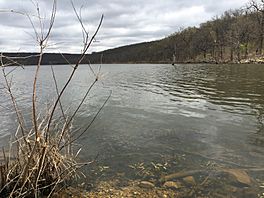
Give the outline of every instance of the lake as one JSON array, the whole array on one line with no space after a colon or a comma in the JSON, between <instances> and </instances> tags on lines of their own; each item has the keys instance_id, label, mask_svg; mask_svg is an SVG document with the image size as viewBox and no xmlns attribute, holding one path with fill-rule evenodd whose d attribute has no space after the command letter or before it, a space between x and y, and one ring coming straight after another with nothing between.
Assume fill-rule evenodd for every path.
<instances>
[{"instance_id":1,"label":"lake","mask_svg":"<svg viewBox=\"0 0 264 198\"><path fill-rule=\"evenodd\" d=\"M127 177L137 177L127 170L138 168L134 165L142 163L149 167L151 163L167 165L170 172L182 170L191 170L207 166L209 162L229 167L263 167L264 159L264 65L216 65L190 64L186 65L180 64L173 66L164 64L105 64L101 66L101 79L93 89L89 97L75 119L75 126L79 127L88 123L112 91L111 97L89 130L79 141L82 146L81 158L85 160L98 156L97 160L105 169L104 176L114 175L125 172ZM18 103L26 116L30 116L32 81L35 68L30 66L23 69L17 69L13 74L14 90ZM82 64L64 96L62 102L65 109L70 113L91 83L93 76L88 66ZM10 136L16 129L15 115L10 111L10 103L1 89L0 101L1 107L0 124L1 128L0 135L0 145L6 145ZM47 105L51 103L55 93L50 66L42 66L40 79L38 83L38 93L39 109L45 109ZM54 66L59 88L64 83L71 70L71 66ZM95 72L99 71L99 65L93 66Z\"/></svg>"}]
</instances>

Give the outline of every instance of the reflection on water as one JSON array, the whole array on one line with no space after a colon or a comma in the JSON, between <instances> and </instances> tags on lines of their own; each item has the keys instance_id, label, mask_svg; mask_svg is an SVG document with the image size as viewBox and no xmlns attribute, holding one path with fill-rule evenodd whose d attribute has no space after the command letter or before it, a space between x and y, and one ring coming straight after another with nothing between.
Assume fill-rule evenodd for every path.
<instances>
[{"instance_id":1,"label":"reflection on water","mask_svg":"<svg viewBox=\"0 0 264 198\"><path fill-rule=\"evenodd\" d=\"M84 145L82 157L89 158L99 154L100 160L105 161L115 170L127 169L128 165L141 160L148 161L159 160L163 156L174 156L180 153L197 153L202 156L223 161L227 163L248 166L262 166L264 161L264 67L260 65L178 65L174 67L170 65L102 65L102 72L104 76L101 83L97 85L79 113L75 121L77 127L86 124L109 94L109 90L113 91L112 97L88 133L79 141ZM24 70L18 71L14 74L15 92L21 107L26 114L30 117L30 98L31 84L34 68L30 66ZM74 107L89 85L92 75L87 66L81 66L76 77L65 94L62 102L65 107ZM2 145L10 133L16 127L14 114L10 114L10 105L6 98L4 93L0 97L1 107L1 129L0 136ZM52 102L51 97L54 92L50 67L42 67L41 79L38 85L40 94L39 99L41 105L44 109L48 103ZM56 66L55 70L60 86L69 74L70 68L66 66ZM191 168L195 164L184 164Z\"/></svg>"}]
</instances>

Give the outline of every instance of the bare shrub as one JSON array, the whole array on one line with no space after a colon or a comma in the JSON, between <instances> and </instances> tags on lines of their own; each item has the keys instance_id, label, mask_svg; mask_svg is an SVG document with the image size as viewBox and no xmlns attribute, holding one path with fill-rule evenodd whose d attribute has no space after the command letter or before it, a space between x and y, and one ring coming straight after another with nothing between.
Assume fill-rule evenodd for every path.
<instances>
[{"instance_id":1,"label":"bare shrub","mask_svg":"<svg viewBox=\"0 0 264 198\"><path fill-rule=\"evenodd\" d=\"M101 26L103 19L103 14L93 35L90 38L86 29L82 21L81 15L77 12L73 4L73 9L81 26L83 35L83 49L71 72L61 90L58 89L56 78L53 68L51 66L56 92L54 103L44 113L42 109L38 109L37 101L37 85L43 54L48 45L49 38L54 24L57 8L56 0L54 0L49 22L48 28L44 30L43 19L41 16L39 6L36 4L37 15L31 15L17 11L11 10L12 14L17 14L27 17L34 31L36 40L39 47L38 61L35 72L32 90L32 115L31 119L32 125L31 129L26 127L24 117L21 112L12 88L12 78L10 74L18 68L23 66L16 61L16 57L7 57L2 54L0 58L1 64L1 68L5 84L2 90L6 90L9 96L18 121L18 127L15 133L8 152L3 149L3 159L0 168L0 197L38 197L42 195L50 197L57 191L69 180L76 178L80 175L78 168L93 162L81 163L77 162L77 156L79 152L73 151L72 147L73 143L87 131L108 100L111 94L107 98L89 124L75 133L72 132L72 126L74 118L87 98L90 92L99 79L99 73L95 73L90 65L88 65L94 74L94 80L87 89L82 99L78 102L77 107L70 116L66 114L60 101L64 93L84 58L88 50L95 38ZM7 67L11 65L18 65L8 72ZM55 116L55 112L60 112L60 116ZM34 19L38 19L37 25Z\"/></svg>"}]
</instances>

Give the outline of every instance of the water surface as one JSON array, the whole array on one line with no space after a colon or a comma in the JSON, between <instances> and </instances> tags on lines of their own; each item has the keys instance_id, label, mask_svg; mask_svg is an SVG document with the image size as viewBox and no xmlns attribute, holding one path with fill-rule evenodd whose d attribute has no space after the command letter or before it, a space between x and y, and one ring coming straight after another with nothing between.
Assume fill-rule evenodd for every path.
<instances>
[{"instance_id":1,"label":"water surface","mask_svg":"<svg viewBox=\"0 0 264 198\"><path fill-rule=\"evenodd\" d=\"M264 65L178 65L174 67L169 65L140 64L136 65L122 64L110 65L104 64L101 68L102 77L99 83L95 86L75 120L75 126L82 126L88 123L112 90L112 96L88 132L81 138L80 142L83 146L82 159L91 159L99 154L98 160L110 167L113 173L127 170L129 165L139 162L157 162L177 156L189 156L191 160L182 167L178 164L175 168L184 169L192 169L202 164L204 160L214 160L225 163L229 166L249 166L260 167L264 165ZM13 75L13 89L21 108L26 115L30 117L32 81L35 67L27 67L23 70L19 68ZM88 66L82 64L69 88L65 94L62 103L69 114L91 83L93 76ZM10 104L1 88L0 102L1 106L0 124L1 128L0 135L1 146L6 143L10 135L16 128L16 122L15 115L11 113ZM38 83L40 108L44 108L52 102L54 91L54 84L49 66L42 66L41 71L41 77ZM59 88L65 81L71 70L70 66L54 66ZM98 65L93 66L95 72L99 69Z\"/></svg>"}]
</instances>

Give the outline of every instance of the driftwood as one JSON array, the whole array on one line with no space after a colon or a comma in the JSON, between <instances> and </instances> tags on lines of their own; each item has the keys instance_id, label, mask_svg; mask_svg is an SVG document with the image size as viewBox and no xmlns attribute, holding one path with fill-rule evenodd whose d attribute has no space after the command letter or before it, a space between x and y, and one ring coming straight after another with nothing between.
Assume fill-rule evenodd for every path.
<instances>
[{"instance_id":1,"label":"driftwood","mask_svg":"<svg viewBox=\"0 0 264 198\"><path fill-rule=\"evenodd\" d=\"M237 182L247 185L251 185L249 184L254 182L254 180L246 173L249 172L264 172L264 168L250 168L248 169L228 169L210 170L205 170L201 169L188 171L183 171L167 175L160 178L159 182L162 183L168 181L180 179L188 176L192 176L198 174L205 174L209 175L214 174L224 173L228 174L232 176L236 179Z\"/></svg>"},{"instance_id":2,"label":"driftwood","mask_svg":"<svg viewBox=\"0 0 264 198\"><path fill-rule=\"evenodd\" d=\"M209 171L204 170L192 170L190 171L184 171L171 174L161 177L159 181L162 183L168 181L175 179L180 179L185 177L190 176L197 174L202 174Z\"/></svg>"}]
</instances>

